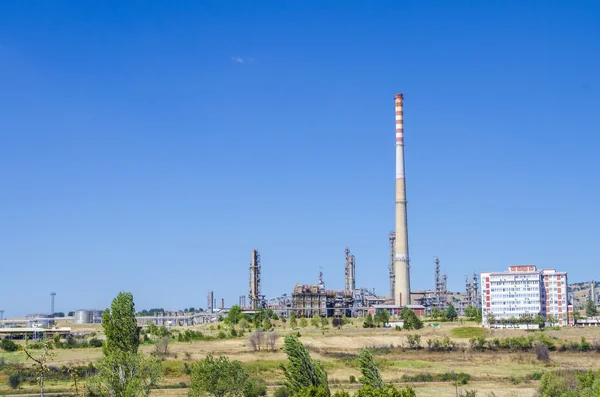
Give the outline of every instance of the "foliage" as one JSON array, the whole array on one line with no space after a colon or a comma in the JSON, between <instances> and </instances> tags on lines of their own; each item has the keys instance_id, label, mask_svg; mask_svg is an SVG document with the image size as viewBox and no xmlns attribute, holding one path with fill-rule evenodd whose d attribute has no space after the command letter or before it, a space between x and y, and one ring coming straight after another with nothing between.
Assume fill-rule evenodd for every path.
<instances>
[{"instance_id":1,"label":"foliage","mask_svg":"<svg viewBox=\"0 0 600 397\"><path fill-rule=\"evenodd\" d=\"M12 352L17 351L20 349L19 345L14 342L11 340L5 337L6 338L3 338L0 344L0 347L4 350L8 352Z\"/></svg>"},{"instance_id":2,"label":"foliage","mask_svg":"<svg viewBox=\"0 0 600 397\"><path fill-rule=\"evenodd\" d=\"M309 386L304 388L300 389L295 393L294 392L293 397L329 397L330 395L329 389L323 386Z\"/></svg>"},{"instance_id":3,"label":"foliage","mask_svg":"<svg viewBox=\"0 0 600 397\"><path fill-rule=\"evenodd\" d=\"M407 342L409 346L410 349L412 349L416 350L421 349L421 336L417 334L411 334L407 335Z\"/></svg>"},{"instance_id":4,"label":"foliage","mask_svg":"<svg viewBox=\"0 0 600 397\"><path fill-rule=\"evenodd\" d=\"M458 316L455 308L452 303L450 303L444 312L444 316L447 320L452 321L456 319L457 319Z\"/></svg>"},{"instance_id":5,"label":"foliage","mask_svg":"<svg viewBox=\"0 0 600 397\"><path fill-rule=\"evenodd\" d=\"M400 316L404 323L402 328L409 330L415 330L423 328L423 323L414 312L411 308L406 308L402 310Z\"/></svg>"},{"instance_id":6,"label":"foliage","mask_svg":"<svg viewBox=\"0 0 600 397\"><path fill-rule=\"evenodd\" d=\"M23 380L21 374L17 373L12 373L14 374L10 374L8 380L9 386L13 389L18 389L21 384Z\"/></svg>"},{"instance_id":7,"label":"foliage","mask_svg":"<svg viewBox=\"0 0 600 397\"><path fill-rule=\"evenodd\" d=\"M319 316L316 314L315 313L311 320L311 325L316 328L319 328L320 324L321 326L321 321Z\"/></svg>"},{"instance_id":8,"label":"foliage","mask_svg":"<svg viewBox=\"0 0 600 397\"><path fill-rule=\"evenodd\" d=\"M188 329L184 331L179 333L177 339L181 342L189 342L197 340L202 340L205 338L204 334L200 331L190 330Z\"/></svg>"},{"instance_id":9,"label":"foliage","mask_svg":"<svg viewBox=\"0 0 600 397\"><path fill-rule=\"evenodd\" d=\"M56 312L52 314L52 317L65 317L65 316L64 312Z\"/></svg>"},{"instance_id":10,"label":"foliage","mask_svg":"<svg viewBox=\"0 0 600 397\"><path fill-rule=\"evenodd\" d=\"M536 341L534 344L534 347L536 355L537 360L545 362L549 362L550 360L550 352L548 348L545 344L540 341Z\"/></svg>"},{"instance_id":11,"label":"foliage","mask_svg":"<svg viewBox=\"0 0 600 397\"><path fill-rule=\"evenodd\" d=\"M354 395L354 397L416 397L415 391L410 387L406 387L402 389L396 389L393 385L389 385L383 388L373 388L369 386L365 386L357 391Z\"/></svg>"},{"instance_id":12,"label":"foliage","mask_svg":"<svg viewBox=\"0 0 600 397\"><path fill-rule=\"evenodd\" d=\"M102 317L102 324L106 338L106 342L102 349L105 356L109 355L114 352L118 352L137 353L140 341L140 337L135 316L135 309L132 294L127 292L120 292L113 301L110 309L106 309Z\"/></svg>"},{"instance_id":13,"label":"foliage","mask_svg":"<svg viewBox=\"0 0 600 397\"><path fill-rule=\"evenodd\" d=\"M328 382L327 375L321 363L312 359L306 347L300 342L296 336L291 335L285 337L284 344L284 350L290 363L286 366L282 366L286 380L286 385L291 393L294 394L305 388L312 386L317 387L324 387L327 391L327 395L329 395Z\"/></svg>"},{"instance_id":14,"label":"foliage","mask_svg":"<svg viewBox=\"0 0 600 397\"><path fill-rule=\"evenodd\" d=\"M375 327L374 320L371 314L369 312L365 318L364 322L363 323L363 328L371 328Z\"/></svg>"},{"instance_id":15,"label":"foliage","mask_svg":"<svg viewBox=\"0 0 600 397\"><path fill-rule=\"evenodd\" d=\"M288 389L286 386L282 386L282 387L277 388L273 394L273 397L290 397L290 394Z\"/></svg>"},{"instance_id":16,"label":"foliage","mask_svg":"<svg viewBox=\"0 0 600 397\"><path fill-rule=\"evenodd\" d=\"M44 383L47 371L49 371L48 362L52 361L55 355L55 353L51 351L53 347L50 341L46 339L43 342L43 352L36 357L31 354L29 350L26 346L22 349L26 356L26 359L33 361L33 366L37 375L37 379L40 386L40 392L41 396L44 396L44 390L45 386Z\"/></svg>"},{"instance_id":17,"label":"foliage","mask_svg":"<svg viewBox=\"0 0 600 397\"><path fill-rule=\"evenodd\" d=\"M248 375L239 361L230 362L227 357L221 356L216 359L210 354L204 359L199 361L192 367L190 388L188 396L192 397L201 396L208 394L218 397L233 397L242 396L248 379Z\"/></svg>"},{"instance_id":18,"label":"foliage","mask_svg":"<svg viewBox=\"0 0 600 397\"><path fill-rule=\"evenodd\" d=\"M290 314L290 326L293 330L294 329L298 327L298 323L296 317L296 312L294 311L293 310Z\"/></svg>"},{"instance_id":19,"label":"foliage","mask_svg":"<svg viewBox=\"0 0 600 397\"><path fill-rule=\"evenodd\" d=\"M329 322L327 318L325 317L321 317L321 326L324 327L328 326L329 324Z\"/></svg>"},{"instance_id":20,"label":"foliage","mask_svg":"<svg viewBox=\"0 0 600 397\"><path fill-rule=\"evenodd\" d=\"M595 303L593 299L588 299L585 306L585 312L587 317L593 317L597 315L598 315L598 310Z\"/></svg>"},{"instance_id":21,"label":"foliage","mask_svg":"<svg viewBox=\"0 0 600 397\"><path fill-rule=\"evenodd\" d=\"M308 325L308 320L305 318L301 318L300 323L300 327L302 328L306 328Z\"/></svg>"},{"instance_id":22,"label":"foliage","mask_svg":"<svg viewBox=\"0 0 600 397\"><path fill-rule=\"evenodd\" d=\"M358 359L359 367L361 372L363 376L359 379L360 383L366 386L370 386L374 388L382 388L384 385L384 383L379 372L372 355L368 350L364 349L360 352Z\"/></svg>"},{"instance_id":23,"label":"foliage","mask_svg":"<svg viewBox=\"0 0 600 397\"><path fill-rule=\"evenodd\" d=\"M374 321L377 326L385 325L389 322L390 318L389 312L387 310L383 309L384 310L380 310L376 311L374 318Z\"/></svg>"},{"instance_id":24,"label":"foliage","mask_svg":"<svg viewBox=\"0 0 600 397\"><path fill-rule=\"evenodd\" d=\"M106 309L103 315L102 323L106 337L106 341L103 347L103 357L98 363L98 374L88 381L91 393L119 397L125 397L148 396L150 389L162 378L162 368L159 360L145 357L138 352L139 342L139 331L135 317L135 310L132 293L120 292L113 301L110 309Z\"/></svg>"},{"instance_id":25,"label":"foliage","mask_svg":"<svg viewBox=\"0 0 600 397\"><path fill-rule=\"evenodd\" d=\"M242 311L240 306L238 305L233 305L230 309L227 315L224 319L225 323L235 325L241 320Z\"/></svg>"},{"instance_id":26,"label":"foliage","mask_svg":"<svg viewBox=\"0 0 600 397\"><path fill-rule=\"evenodd\" d=\"M442 318L443 314L443 313L439 308L435 307L431 309L431 317L434 319L438 319Z\"/></svg>"},{"instance_id":27,"label":"foliage","mask_svg":"<svg viewBox=\"0 0 600 397\"><path fill-rule=\"evenodd\" d=\"M137 352L121 351L113 351L98 362L97 366L98 370L98 375L90 379L88 383L91 391L95 394L111 396L125 397L148 396L150 390L162 377L163 371L159 360L152 358L143 356L143 354Z\"/></svg>"},{"instance_id":28,"label":"foliage","mask_svg":"<svg viewBox=\"0 0 600 397\"><path fill-rule=\"evenodd\" d=\"M258 377L251 377L246 380L242 392L244 397L255 397L266 396L267 392L267 386L265 382L262 378Z\"/></svg>"}]
</instances>

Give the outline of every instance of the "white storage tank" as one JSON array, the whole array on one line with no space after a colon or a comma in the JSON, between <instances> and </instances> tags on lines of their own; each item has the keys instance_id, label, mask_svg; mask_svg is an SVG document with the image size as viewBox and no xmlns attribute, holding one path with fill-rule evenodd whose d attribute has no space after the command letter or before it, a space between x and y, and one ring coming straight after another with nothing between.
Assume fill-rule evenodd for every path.
<instances>
[{"instance_id":1,"label":"white storage tank","mask_svg":"<svg viewBox=\"0 0 600 397\"><path fill-rule=\"evenodd\" d=\"M77 324L87 324L92 322L91 315L91 311L87 310L76 310L74 314L74 322Z\"/></svg>"}]
</instances>

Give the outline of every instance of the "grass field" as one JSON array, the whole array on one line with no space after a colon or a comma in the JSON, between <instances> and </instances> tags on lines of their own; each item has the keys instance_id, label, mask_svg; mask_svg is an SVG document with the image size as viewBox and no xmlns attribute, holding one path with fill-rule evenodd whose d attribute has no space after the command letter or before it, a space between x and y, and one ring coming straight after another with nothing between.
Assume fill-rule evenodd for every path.
<instances>
[{"instance_id":1,"label":"grass field","mask_svg":"<svg viewBox=\"0 0 600 397\"><path fill-rule=\"evenodd\" d=\"M374 355L385 381L404 385L408 376L417 379L456 373L468 374L471 380L458 388L464 390L478 390L481 397L492 391L498 396L534 396L537 388L536 374L546 371L554 371L566 368L583 370L596 369L600 366L600 354L596 352L579 353L565 352L552 352L550 363L538 362L533 352L483 351L473 351L468 346L470 338L476 337L501 338L532 335L526 331L516 330L489 330L467 324L441 323L439 327L428 326L418 331L398 331L391 329L364 329L356 322L341 329L300 329L301 340L309 349L313 357L323 362L333 389L354 390L358 385L350 383L350 376L360 377L356 356L362 348L369 348ZM184 363L204 358L208 354L228 356L232 360L240 360L250 373L263 377L269 386L270 394L284 381L280 365L286 363L286 357L281 349L284 336L297 330L284 329L279 323L276 329L280 336L275 352L252 352L249 346L248 333L242 338L188 342L171 342L169 348L171 355L163 364L165 368L165 377L161 383L162 387L176 387L189 385L189 376L184 373ZM82 365L95 361L102 357L101 348L89 349L56 350L57 354L52 364L57 366ZM550 330L542 332L554 341L578 341L583 337L592 342L600 342L600 328L565 328L558 330ZM424 347L426 340L447 338L458 345L458 349L448 352L432 352L425 349L411 350L406 347L408 334L419 334ZM452 382L412 382L419 396L456 396L456 389ZM154 390L153 396L187 396L187 388ZM22 353L0 353L5 362L27 364ZM0 395L6 395L12 392L7 383L7 375L0 372ZM65 391L69 389L68 383L49 384L49 390ZM193 329L201 330L208 335L215 334L219 331L204 325ZM21 392L36 392L36 385L23 385ZM142 351L149 355L155 348L151 345L142 345ZM94 327L94 332L100 332L99 327Z\"/></svg>"}]
</instances>

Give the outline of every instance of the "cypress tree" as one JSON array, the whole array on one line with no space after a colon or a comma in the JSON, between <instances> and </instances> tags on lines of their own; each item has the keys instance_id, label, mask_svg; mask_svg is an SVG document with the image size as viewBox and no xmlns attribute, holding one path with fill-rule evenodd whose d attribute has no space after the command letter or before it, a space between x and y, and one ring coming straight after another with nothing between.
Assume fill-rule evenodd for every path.
<instances>
[{"instance_id":1,"label":"cypress tree","mask_svg":"<svg viewBox=\"0 0 600 397\"><path fill-rule=\"evenodd\" d=\"M372 355L368 350L364 349L360 352L358 359L360 371L363 375L359 380L363 385L372 387L373 388L380 388L384 387L384 383L379 372Z\"/></svg>"}]
</instances>

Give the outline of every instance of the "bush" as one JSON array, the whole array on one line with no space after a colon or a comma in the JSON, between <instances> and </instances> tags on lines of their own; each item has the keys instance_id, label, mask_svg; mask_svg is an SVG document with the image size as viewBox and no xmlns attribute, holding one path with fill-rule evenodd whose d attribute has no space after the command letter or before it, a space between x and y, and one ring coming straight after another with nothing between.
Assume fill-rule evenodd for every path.
<instances>
[{"instance_id":1,"label":"bush","mask_svg":"<svg viewBox=\"0 0 600 397\"><path fill-rule=\"evenodd\" d=\"M421 349L421 336L417 334L412 335L408 334L410 335L407 335L407 342L409 346L410 349L412 349L416 350Z\"/></svg>"},{"instance_id":2,"label":"bush","mask_svg":"<svg viewBox=\"0 0 600 397\"><path fill-rule=\"evenodd\" d=\"M276 389L273 395L273 397L289 397L290 395L288 388L285 386L283 386Z\"/></svg>"},{"instance_id":3,"label":"bush","mask_svg":"<svg viewBox=\"0 0 600 397\"><path fill-rule=\"evenodd\" d=\"M91 347L98 348L103 346L103 342L100 340L96 338L93 338L89 340L89 346Z\"/></svg>"},{"instance_id":4,"label":"bush","mask_svg":"<svg viewBox=\"0 0 600 397\"><path fill-rule=\"evenodd\" d=\"M354 375L350 375L349 380L350 383L353 384L357 382L357 380L355 376Z\"/></svg>"},{"instance_id":5,"label":"bush","mask_svg":"<svg viewBox=\"0 0 600 397\"><path fill-rule=\"evenodd\" d=\"M262 378L256 377L250 377L245 383L242 392L244 397L256 397L265 396L267 393L267 387L265 382Z\"/></svg>"},{"instance_id":6,"label":"bush","mask_svg":"<svg viewBox=\"0 0 600 397\"><path fill-rule=\"evenodd\" d=\"M220 331L217 336L218 339L226 339L227 337L227 335L222 331Z\"/></svg>"},{"instance_id":7,"label":"bush","mask_svg":"<svg viewBox=\"0 0 600 397\"><path fill-rule=\"evenodd\" d=\"M1 341L0 345L5 351L10 352L18 351L21 348L16 343L11 340L7 338L5 338Z\"/></svg>"},{"instance_id":8,"label":"bush","mask_svg":"<svg viewBox=\"0 0 600 397\"><path fill-rule=\"evenodd\" d=\"M548 347L543 343L537 340L534 346L537 360L545 362L549 362L550 360L550 353Z\"/></svg>"},{"instance_id":9,"label":"bush","mask_svg":"<svg viewBox=\"0 0 600 397\"><path fill-rule=\"evenodd\" d=\"M17 389L20 385L22 381L22 379L20 375L18 374L11 374L8 379L9 385L12 389Z\"/></svg>"}]
</instances>

